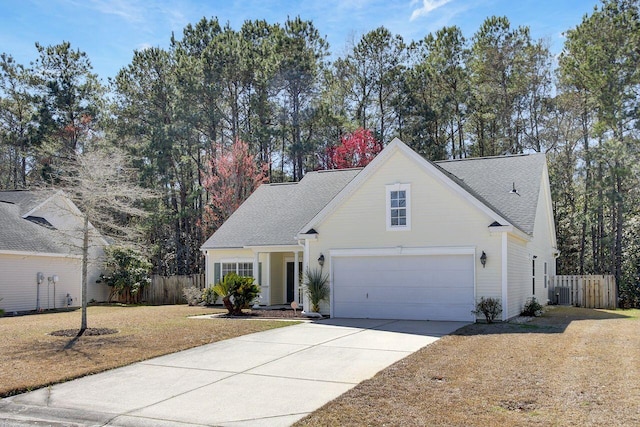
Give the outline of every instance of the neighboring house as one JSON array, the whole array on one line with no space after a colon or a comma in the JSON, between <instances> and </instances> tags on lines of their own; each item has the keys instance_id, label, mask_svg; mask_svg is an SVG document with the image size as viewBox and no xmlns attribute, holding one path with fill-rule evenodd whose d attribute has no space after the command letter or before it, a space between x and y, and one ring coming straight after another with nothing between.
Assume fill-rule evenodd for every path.
<instances>
[{"instance_id":1,"label":"neighboring house","mask_svg":"<svg viewBox=\"0 0 640 427\"><path fill-rule=\"evenodd\" d=\"M321 267L330 278L330 300L322 306L322 311L336 317L474 321L476 317L471 313L480 297L500 298L503 306L502 320L506 320L519 314L528 297L535 296L541 303L547 303L547 278L555 274L556 240L546 159L543 154L522 155L432 162L427 161L396 138L364 169L309 172L299 183L261 185L201 248L206 254L207 282L213 284L230 271L256 277L262 287L261 304L287 304L295 300L309 307L299 283L299 272Z\"/></svg>"},{"instance_id":2,"label":"neighboring house","mask_svg":"<svg viewBox=\"0 0 640 427\"><path fill-rule=\"evenodd\" d=\"M16 312L81 305L82 251L82 215L77 206L60 191L0 191L0 299L0 307L9 312ZM107 301L109 294L109 286L95 283L101 272L106 242L93 227L90 232L88 266L88 300Z\"/></svg>"}]
</instances>

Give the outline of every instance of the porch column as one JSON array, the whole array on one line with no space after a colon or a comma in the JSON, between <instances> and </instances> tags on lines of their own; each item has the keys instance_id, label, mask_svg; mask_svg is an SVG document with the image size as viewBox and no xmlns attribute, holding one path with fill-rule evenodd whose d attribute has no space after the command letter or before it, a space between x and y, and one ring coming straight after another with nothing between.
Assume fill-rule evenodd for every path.
<instances>
[{"instance_id":1,"label":"porch column","mask_svg":"<svg viewBox=\"0 0 640 427\"><path fill-rule=\"evenodd\" d=\"M255 282L258 283L259 279L259 252L255 252L254 254L253 267L253 277ZM260 302L264 304L265 298L264 300L264 295L261 295Z\"/></svg>"},{"instance_id":2,"label":"porch column","mask_svg":"<svg viewBox=\"0 0 640 427\"><path fill-rule=\"evenodd\" d=\"M299 294L299 285L300 287L299 278L299 252L295 250L294 255L294 301L298 303L300 303Z\"/></svg>"},{"instance_id":3,"label":"porch column","mask_svg":"<svg viewBox=\"0 0 640 427\"><path fill-rule=\"evenodd\" d=\"M305 272L309 271L310 266L310 262L309 257L310 251L309 249L310 239L304 239L303 262L303 271ZM303 295L300 296L300 302L305 310L308 310L309 305L308 301L308 297L306 291L306 286L304 292L303 290Z\"/></svg>"}]
</instances>

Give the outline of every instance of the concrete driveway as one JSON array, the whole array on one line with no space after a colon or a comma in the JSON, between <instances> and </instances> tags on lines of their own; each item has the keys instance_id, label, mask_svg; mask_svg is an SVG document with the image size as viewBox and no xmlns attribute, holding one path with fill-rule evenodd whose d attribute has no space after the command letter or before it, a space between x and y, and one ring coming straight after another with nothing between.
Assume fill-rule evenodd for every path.
<instances>
[{"instance_id":1,"label":"concrete driveway","mask_svg":"<svg viewBox=\"0 0 640 427\"><path fill-rule=\"evenodd\" d=\"M183 351L5 399L0 401L0 425L44 425L175 426L194 425L237 426L288 426L397 361L465 325L458 322L407 321L361 319L331 319L256 333Z\"/></svg>"}]
</instances>

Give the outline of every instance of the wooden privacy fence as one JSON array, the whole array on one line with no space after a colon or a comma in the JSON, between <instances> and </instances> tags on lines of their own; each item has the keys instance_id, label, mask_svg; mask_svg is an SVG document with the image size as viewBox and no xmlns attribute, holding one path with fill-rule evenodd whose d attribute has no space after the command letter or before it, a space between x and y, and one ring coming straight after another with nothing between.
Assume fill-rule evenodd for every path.
<instances>
[{"instance_id":1,"label":"wooden privacy fence","mask_svg":"<svg viewBox=\"0 0 640 427\"><path fill-rule=\"evenodd\" d=\"M200 289L204 289L205 285L205 273L185 276L170 276L152 275L151 280L151 284L144 289L141 300L146 303L154 305L175 304L186 303L182 292L184 288L193 287Z\"/></svg>"},{"instance_id":2,"label":"wooden privacy fence","mask_svg":"<svg viewBox=\"0 0 640 427\"><path fill-rule=\"evenodd\" d=\"M615 277L611 275L562 275L550 277L549 300L553 303L561 305L570 305L588 308L594 308L615 309L617 306L616 295L617 295Z\"/></svg>"}]
</instances>

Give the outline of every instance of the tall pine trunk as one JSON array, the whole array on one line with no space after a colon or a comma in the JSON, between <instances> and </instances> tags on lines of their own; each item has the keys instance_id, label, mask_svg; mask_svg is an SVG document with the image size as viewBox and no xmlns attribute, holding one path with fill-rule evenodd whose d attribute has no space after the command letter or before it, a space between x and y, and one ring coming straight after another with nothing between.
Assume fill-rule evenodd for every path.
<instances>
[{"instance_id":1,"label":"tall pine trunk","mask_svg":"<svg viewBox=\"0 0 640 427\"><path fill-rule=\"evenodd\" d=\"M582 115L582 125L584 149L585 175L585 181L584 198L582 224L580 244L579 267L580 275L585 275L585 255L587 243L586 241L588 208L589 208L589 203L591 180L591 159L589 147L588 119L586 109Z\"/></svg>"}]
</instances>

